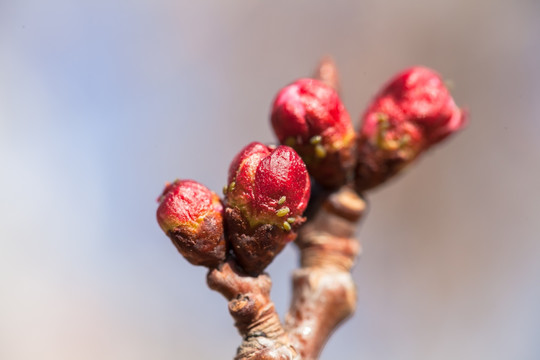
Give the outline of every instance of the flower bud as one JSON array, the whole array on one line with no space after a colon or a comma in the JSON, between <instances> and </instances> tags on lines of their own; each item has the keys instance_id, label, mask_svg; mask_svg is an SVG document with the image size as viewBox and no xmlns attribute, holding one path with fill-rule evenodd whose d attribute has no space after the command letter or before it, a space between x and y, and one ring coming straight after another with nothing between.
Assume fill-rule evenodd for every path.
<instances>
[{"instance_id":1,"label":"flower bud","mask_svg":"<svg viewBox=\"0 0 540 360\"><path fill-rule=\"evenodd\" d=\"M361 192L381 184L409 164L425 150L444 139L464 126L466 122L465 112L457 106L439 75L432 70L424 67L413 67L400 73L391 80L375 98L363 116L358 142L357 153L358 163L356 173L356 190Z\"/></svg>"},{"instance_id":2,"label":"flower bud","mask_svg":"<svg viewBox=\"0 0 540 360\"><path fill-rule=\"evenodd\" d=\"M314 79L300 79L282 89L278 94L273 104L271 116L271 122L274 130L280 142L294 148L305 162L311 176L322 185L328 187L336 187L345 183L349 169L354 165L353 150L355 133L348 113L335 90L322 82Z\"/></svg>"},{"instance_id":3,"label":"flower bud","mask_svg":"<svg viewBox=\"0 0 540 360\"><path fill-rule=\"evenodd\" d=\"M226 217L228 228L228 235L239 264L250 274L259 274L287 244L296 238L296 229L305 221L301 216L307 205L310 194L310 180L304 163L295 151L287 146L270 147L254 141L244 148L234 159L229 169L228 184L224 190L226 197Z\"/></svg>"},{"instance_id":4,"label":"flower bud","mask_svg":"<svg viewBox=\"0 0 540 360\"><path fill-rule=\"evenodd\" d=\"M226 246L223 227L223 207L218 196L203 185L191 180L177 180L171 184L168 184L158 200L159 204L157 211L157 220L161 228L171 240L181 254L191 263L195 265L203 265L209 267L215 267L226 259Z\"/></svg>"}]
</instances>

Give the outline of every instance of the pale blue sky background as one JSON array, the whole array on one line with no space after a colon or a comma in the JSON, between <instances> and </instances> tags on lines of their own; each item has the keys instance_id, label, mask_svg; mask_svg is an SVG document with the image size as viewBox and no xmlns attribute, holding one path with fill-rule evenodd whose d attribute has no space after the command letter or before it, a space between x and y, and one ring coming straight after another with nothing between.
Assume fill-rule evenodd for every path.
<instances>
[{"instance_id":1,"label":"pale blue sky background","mask_svg":"<svg viewBox=\"0 0 540 360\"><path fill-rule=\"evenodd\" d=\"M471 110L470 128L427 156L404 176L371 195L371 210L360 233L365 251L354 272L360 295L357 314L335 333L321 359L423 360L446 359L532 360L540 357L540 176L540 4L537 0L377 1L230 1L4 0L0 2L0 360L64 360L230 359L240 341L223 298L205 287L205 269L190 266L176 251L155 223L156 198L165 182L178 177L196 179L218 192L224 184L229 161L240 148L251 141L273 142L268 120L269 105L278 89L296 78L309 75L322 55L333 54L341 70L344 100L353 118L357 120L370 98L394 72L415 64L431 66L453 81L456 101ZM288 275L296 265L296 253L291 246L268 268L274 280L273 296L281 314L287 309L290 292Z\"/></svg>"}]
</instances>

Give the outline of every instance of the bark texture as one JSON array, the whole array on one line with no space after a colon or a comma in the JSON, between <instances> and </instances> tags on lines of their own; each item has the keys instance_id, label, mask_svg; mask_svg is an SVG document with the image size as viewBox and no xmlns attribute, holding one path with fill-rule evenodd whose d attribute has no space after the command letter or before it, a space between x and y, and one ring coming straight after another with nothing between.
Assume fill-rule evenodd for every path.
<instances>
[{"instance_id":1,"label":"bark texture","mask_svg":"<svg viewBox=\"0 0 540 360\"><path fill-rule=\"evenodd\" d=\"M264 273L254 277L245 274L235 263L232 258L216 269L211 269L208 274L207 281L210 288L219 292L229 301L229 311L235 321L235 325L243 339L234 360L300 360L298 354L290 342L277 314L273 303L270 298L271 280L269 276Z\"/></svg>"},{"instance_id":2,"label":"bark texture","mask_svg":"<svg viewBox=\"0 0 540 360\"><path fill-rule=\"evenodd\" d=\"M350 271L360 250L360 244L353 236L358 222L365 210L365 202L354 191L347 187L343 187L339 191L326 195L312 220L301 229L296 242L301 252L301 268L293 273L293 298L291 307L286 317L286 327L291 341L303 360L312 360L317 359L328 338L338 325L355 311L356 289Z\"/></svg>"}]
</instances>

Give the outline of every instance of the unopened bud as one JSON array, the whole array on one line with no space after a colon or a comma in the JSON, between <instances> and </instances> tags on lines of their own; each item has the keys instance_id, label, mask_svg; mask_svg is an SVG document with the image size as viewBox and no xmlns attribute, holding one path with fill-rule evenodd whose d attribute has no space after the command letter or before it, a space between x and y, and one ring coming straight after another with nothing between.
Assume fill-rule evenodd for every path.
<instances>
[{"instance_id":1,"label":"unopened bud","mask_svg":"<svg viewBox=\"0 0 540 360\"><path fill-rule=\"evenodd\" d=\"M321 184L327 187L336 187L345 183L348 171L354 164L352 153L355 137L355 133L348 113L335 90L317 79L300 79L280 90L273 104L271 116L271 122L274 130L280 142L294 148L305 162L311 176Z\"/></svg>"},{"instance_id":2,"label":"unopened bud","mask_svg":"<svg viewBox=\"0 0 540 360\"><path fill-rule=\"evenodd\" d=\"M302 160L294 150L286 146L279 146L274 149L260 143L254 142L244 148L234 159L229 170L228 182L236 184L233 189L229 188L226 195L226 217L228 225L228 232L232 247L239 263L248 273L257 274L261 272L283 248L285 244L295 239L296 235L295 231L303 222L302 214L308 204L310 193L310 181L305 165Z\"/></svg>"},{"instance_id":3,"label":"unopened bud","mask_svg":"<svg viewBox=\"0 0 540 360\"><path fill-rule=\"evenodd\" d=\"M424 151L462 128L466 122L465 112L457 106L439 75L434 71L424 67L413 67L400 73L393 78L373 100L363 117L359 134L357 152L358 163L356 173L356 190L362 192L382 183L397 173Z\"/></svg>"},{"instance_id":4,"label":"unopened bud","mask_svg":"<svg viewBox=\"0 0 540 360\"><path fill-rule=\"evenodd\" d=\"M195 265L202 265L215 268L219 263L224 261L226 256L226 246L223 228L223 207L218 196L203 185L191 180L177 180L166 186L158 201L160 203L157 212L157 221L162 229L172 241L180 253L190 262Z\"/></svg>"}]
</instances>

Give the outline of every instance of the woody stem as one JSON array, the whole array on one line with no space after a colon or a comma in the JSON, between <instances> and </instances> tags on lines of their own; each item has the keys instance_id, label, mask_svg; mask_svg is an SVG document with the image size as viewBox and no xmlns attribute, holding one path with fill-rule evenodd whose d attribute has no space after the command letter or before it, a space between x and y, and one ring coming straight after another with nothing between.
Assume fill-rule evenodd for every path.
<instances>
[{"instance_id":1,"label":"woody stem","mask_svg":"<svg viewBox=\"0 0 540 360\"><path fill-rule=\"evenodd\" d=\"M290 309L286 317L285 326L292 344L299 353L303 360L313 360L317 359L323 347L334 329L355 311L356 291L350 271L360 250L360 244L353 236L356 226L363 214L366 206L364 200L348 187L344 187L335 192L324 196L320 206L316 209L312 220L301 229L296 243L301 251L301 267L293 273L293 297Z\"/></svg>"},{"instance_id":2,"label":"woody stem","mask_svg":"<svg viewBox=\"0 0 540 360\"><path fill-rule=\"evenodd\" d=\"M242 271L233 260L229 259L226 263L222 264L219 268L210 270L207 277L207 281L210 288L219 292L229 301L229 310L235 321L235 325L243 339L243 341L238 350L234 360L299 360L298 354L291 345L277 314L273 303L270 298L271 280L267 274L261 274L256 277L249 276Z\"/></svg>"}]
</instances>

